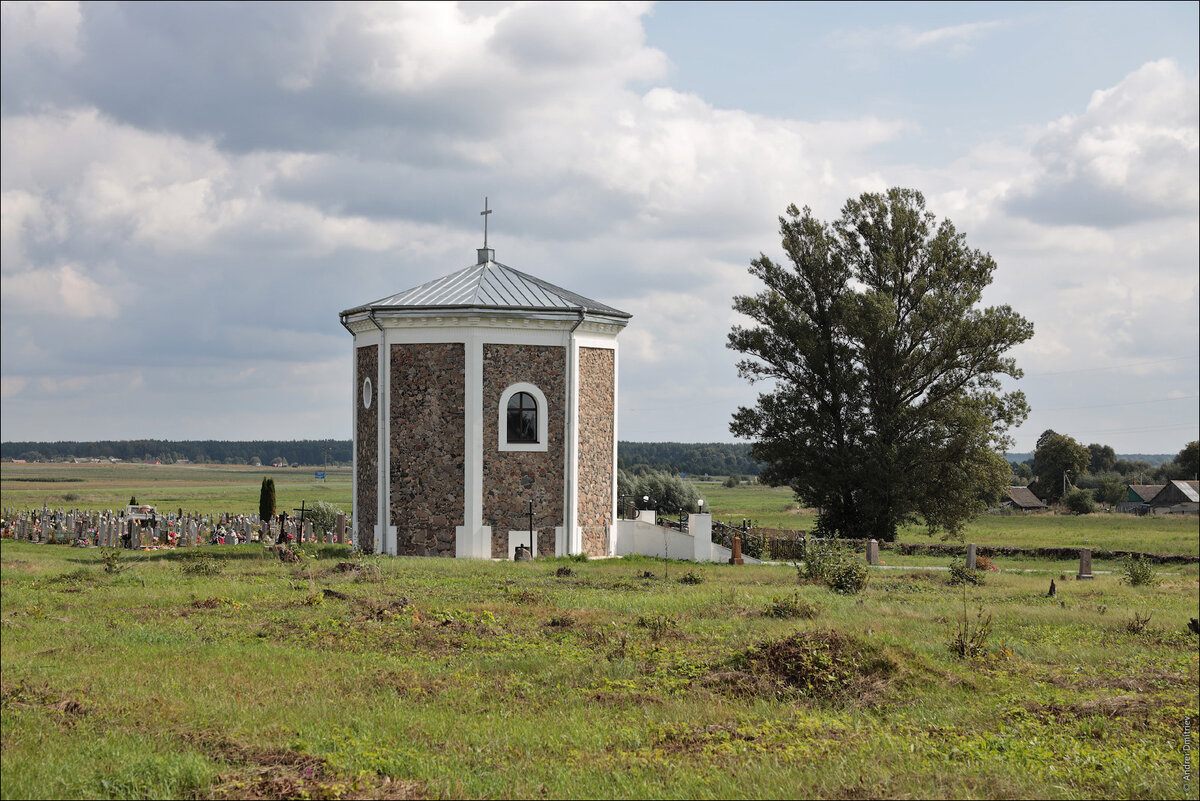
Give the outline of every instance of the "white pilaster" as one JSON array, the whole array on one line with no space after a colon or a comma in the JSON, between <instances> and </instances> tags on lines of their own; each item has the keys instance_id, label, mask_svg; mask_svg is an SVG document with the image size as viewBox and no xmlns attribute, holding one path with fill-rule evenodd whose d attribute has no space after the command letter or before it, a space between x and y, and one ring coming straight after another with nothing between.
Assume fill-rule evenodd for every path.
<instances>
[{"instance_id":1,"label":"white pilaster","mask_svg":"<svg viewBox=\"0 0 1200 801\"><path fill-rule=\"evenodd\" d=\"M579 509L578 476L579 442L579 350L577 337L572 331L567 347L568 359L567 392L568 426L567 430L568 458L566 466L568 503L566 524L569 538L568 553L573 555L583 553L582 533L578 523Z\"/></svg>"},{"instance_id":2,"label":"white pilaster","mask_svg":"<svg viewBox=\"0 0 1200 801\"><path fill-rule=\"evenodd\" d=\"M693 536L694 552L694 560L698 562L711 562L713 552L711 535L712 527L712 518L710 514L690 514L688 518L689 532Z\"/></svg>"},{"instance_id":3,"label":"white pilaster","mask_svg":"<svg viewBox=\"0 0 1200 801\"><path fill-rule=\"evenodd\" d=\"M478 332L469 332L464 339L464 525L456 528L456 557L491 558L491 528L483 525L482 499L483 495L483 381L482 377L483 339Z\"/></svg>"},{"instance_id":4,"label":"white pilaster","mask_svg":"<svg viewBox=\"0 0 1200 801\"><path fill-rule=\"evenodd\" d=\"M391 416L390 383L390 353L388 341L388 333L385 328L381 333L379 351L379 362L377 379L378 417L379 446L378 457L377 495L379 503L376 546L379 553L396 555L396 541L389 537L390 529L390 423Z\"/></svg>"}]
</instances>

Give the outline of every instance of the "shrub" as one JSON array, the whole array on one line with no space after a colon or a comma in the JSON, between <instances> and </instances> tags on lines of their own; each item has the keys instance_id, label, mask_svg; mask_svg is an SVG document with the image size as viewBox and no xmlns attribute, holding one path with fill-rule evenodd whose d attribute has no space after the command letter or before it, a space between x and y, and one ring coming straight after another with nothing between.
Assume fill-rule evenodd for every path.
<instances>
[{"instance_id":1,"label":"shrub","mask_svg":"<svg viewBox=\"0 0 1200 801\"><path fill-rule=\"evenodd\" d=\"M1132 634L1141 634L1145 629L1151 618L1151 614L1147 613L1144 617L1135 612L1133 618L1125 623L1125 627L1126 631Z\"/></svg>"},{"instance_id":2,"label":"shrub","mask_svg":"<svg viewBox=\"0 0 1200 801\"><path fill-rule=\"evenodd\" d=\"M727 488L735 488L739 486L741 482L741 477L736 474L730 474L723 483L723 486Z\"/></svg>"},{"instance_id":3,"label":"shrub","mask_svg":"<svg viewBox=\"0 0 1200 801\"><path fill-rule=\"evenodd\" d=\"M1159 579L1155 574L1153 564L1140 555L1136 557L1128 553L1122 560L1122 581L1132 586L1153 585L1157 584Z\"/></svg>"},{"instance_id":4,"label":"shrub","mask_svg":"<svg viewBox=\"0 0 1200 801\"><path fill-rule=\"evenodd\" d=\"M695 585L702 583L704 581L703 576L695 571L689 571L677 580L682 584Z\"/></svg>"},{"instance_id":5,"label":"shrub","mask_svg":"<svg viewBox=\"0 0 1200 801\"><path fill-rule=\"evenodd\" d=\"M983 584L984 580L980 570L968 568L963 564L954 561L949 567L950 575L949 582L952 586L971 585L979 586Z\"/></svg>"},{"instance_id":6,"label":"shrub","mask_svg":"<svg viewBox=\"0 0 1200 801\"><path fill-rule=\"evenodd\" d=\"M185 559L179 568L181 573L188 576L213 576L221 574L225 568L225 563L198 552L187 555L191 558Z\"/></svg>"},{"instance_id":7,"label":"shrub","mask_svg":"<svg viewBox=\"0 0 1200 801\"><path fill-rule=\"evenodd\" d=\"M1095 503L1091 492L1087 490L1075 488L1068 492L1063 498L1064 505L1075 515L1084 515L1093 513L1095 510Z\"/></svg>"},{"instance_id":8,"label":"shrub","mask_svg":"<svg viewBox=\"0 0 1200 801\"><path fill-rule=\"evenodd\" d=\"M991 615L981 618L974 630L972 630L967 619L958 622L956 632L948 644L948 650L957 657L974 659L983 657L987 655L986 644L991 632Z\"/></svg>"},{"instance_id":9,"label":"shrub","mask_svg":"<svg viewBox=\"0 0 1200 801\"><path fill-rule=\"evenodd\" d=\"M764 616L773 618L784 619L798 618L811 619L817 616L821 608L801 598L798 592L794 592L790 595L777 597L771 600L763 612Z\"/></svg>"},{"instance_id":10,"label":"shrub","mask_svg":"<svg viewBox=\"0 0 1200 801\"><path fill-rule=\"evenodd\" d=\"M856 594L864 588L869 578L869 572L866 565L846 544L833 540L808 541L805 547L803 562L797 565L798 577L800 581L820 581L835 591L847 594Z\"/></svg>"}]
</instances>

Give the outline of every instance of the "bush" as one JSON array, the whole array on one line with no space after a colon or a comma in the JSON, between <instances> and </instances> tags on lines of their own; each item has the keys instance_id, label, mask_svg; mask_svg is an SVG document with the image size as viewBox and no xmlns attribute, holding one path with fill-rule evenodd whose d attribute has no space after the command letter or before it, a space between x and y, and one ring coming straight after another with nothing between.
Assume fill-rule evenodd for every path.
<instances>
[{"instance_id":1,"label":"bush","mask_svg":"<svg viewBox=\"0 0 1200 801\"><path fill-rule=\"evenodd\" d=\"M1063 502L1067 509L1076 515L1092 514L1095 510L1095 504L1092 494L1087 490L1075 488L1068 492L1063 498Z\"/></svg>"},{"instance_id":2,"label":"bush","mask_svg":"<svg viewBox=\"0 0 1200 801\"><path fill-rule=\"evenodd\" d=\"M180 571L183 575L192 576L213 576L221 574L225 567L225 563L194 551L180 566Z\"/></svg>"},{"instance_id":3,"label":"bush","mask_svg":"<svg viewBox=\"0 0 1200 801\"><path fill-rule=\"evenodd\" d=\"M688 571L680 578L678 580L680 584L696 585L703 582L703 576L695 571Z\"/></svg>"},{"instance_id":4,"label":"bush","mask_svg":"<svg viewBox=\"0 0 1200 801\"><path fill-rule=\"evenodd\" d=\"M629 497L639 509L652 509L657 506L662 509L671 512L682 510L689 513L697 511L698 507L699 494L695 486L688 480L660 471L649 471L639 475L619 469L618 474L618 495ZM646 495L650 499L648 503L642 500Z\"/></svg>"},{"instance_id":5,"label":"bush","mask_svg":"<svg viewBox=\"0 0 1200 801\"><path fill-rule=\"evenodd\" d=\"M963 564L954 561L949 567L950 575L949 582L952 586L971 585L982 585L984 581L981 570L968 568Z\"/></svg>"},{"instance_id":6,"label":"bush","mask_svg":"<svg viewBox=\"0 0 1200 801\"><path fill-rule=\"evenodd\" d=\"M845 544L832 540L808 541L804 550L804 559L797 567L799 581L818 581L825 584L835 591L847 594L856 594L864 588L869 578L869 572L865 563Z\"/></svg>"},{"instance_id":7,"label":"bush","mask_svg":"<svg viewBox=\"0 0 1200 801\"><path fill-rule=\"evenodd\" d=\"M956 632L948 644L948 650L954 655L960 658L977 659L988 655L987 641L991 633L991 614L981 618L976 627L972 631L967 620L959 621Z\"/></svg>"},{"instance_id":8,"label":"bush","mask_svg":"<svg viewBox=\"0 0 1200 801\"><path fill-rule=\"evenodd\" d=\"M723 486L727 488L735 488L739 486L741 482L741 477L736 474L730 474L723 483Z\"/></svg>"},{"instance_id":9,"label":"bush","mask_svg":"<svg viewBox=\"0 0 1200 801\"><path fill-rule=\"evenodd\" d=\"M305 512L305 519L313 524L314 532L321 536L335 529L337 516L342 510L333 504L323 500L319 500L314 503L313 507Z\"/></svg>"},{"instance_id":10,"label":"bush","mask_svg":"<svg viewBox=\"0 0 1200 801\"><path fill-rule=\"evenodd\" d=\"M1155 574L1153 564L1139 555L1135 557L1127 554L1122 560L1122 581L1133 586L1151 586L1157 584L1159 580Z\"/></svg>"},{"instance_id":11,"label":"bush","mask_svg":"<svg viewBox=\"0 0 1200 801\"><path fill-rule=\"evenodd\" d=\"M802 599L797 591L788 596L779 596L771 600L763 612L764 616L773 618L784 619L798 618L805 619L812 619L819 614L820 608L816 605Z\"/></svg>"}]
</instances>

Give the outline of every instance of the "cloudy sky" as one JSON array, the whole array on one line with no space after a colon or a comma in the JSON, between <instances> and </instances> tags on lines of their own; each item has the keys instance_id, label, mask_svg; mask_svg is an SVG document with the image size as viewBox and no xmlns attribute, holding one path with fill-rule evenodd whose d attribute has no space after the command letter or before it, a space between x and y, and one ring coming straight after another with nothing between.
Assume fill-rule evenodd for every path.
<instances>
[{"instance_id":1,"label":"cloudy sky","mask_svg":"<svg viewBox=\"0 0 1200 801\"><path fill-rule=\"evenodd\" d=\"M1200 193L1197 4L667 4L90 4L5 2L0 95L2 165L1 424L3 439L241 438L350 438L351 341L336 313L473 264L484 196L491 198L491 240L499 261L633 313L622 341L620 437L628 440L727 441L731 411L754 398L725 346L733 295L757 290L745 267L760 251L779 258L777 216L792 202L832 219L847 197L896 185L913 187L1000 265L986 302L1010 304L1034 322L1036 335L1016 352L1033 414L1015 436L1022 451L1047 427L1126 452L1173 452L1199 435Z\"/></svg>"}]
</instances>

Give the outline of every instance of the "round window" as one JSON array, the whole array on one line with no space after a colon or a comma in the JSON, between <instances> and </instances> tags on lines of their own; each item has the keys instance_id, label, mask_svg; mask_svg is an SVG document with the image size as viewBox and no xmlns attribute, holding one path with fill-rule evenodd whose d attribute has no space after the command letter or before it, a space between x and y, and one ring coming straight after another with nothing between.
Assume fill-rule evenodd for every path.
<instances>
[{"instance_id":1,"label":"round window","mask_svg":"<svg viewBox=\"0 0 1200 801\"><path fill-rule=\"evenodd\" d=\"M368 377L364 379L362 390L362 401L365 409L369 409L371 406L373 394L373 388L371 379Z\"/></svg>"}]
</instances>

